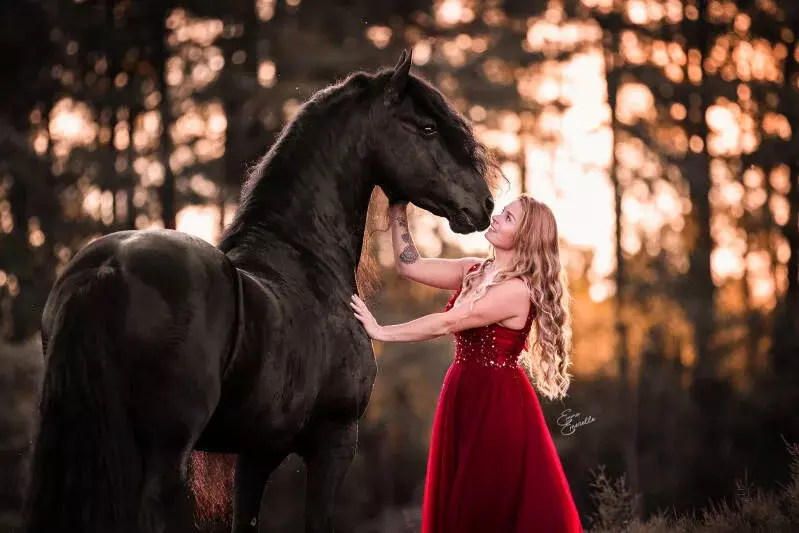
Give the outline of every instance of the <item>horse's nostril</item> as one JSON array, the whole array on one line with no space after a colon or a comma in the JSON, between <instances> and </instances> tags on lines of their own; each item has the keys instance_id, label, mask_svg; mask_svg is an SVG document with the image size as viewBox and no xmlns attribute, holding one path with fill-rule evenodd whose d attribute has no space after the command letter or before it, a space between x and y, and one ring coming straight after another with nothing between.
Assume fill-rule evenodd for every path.
<instances>
[{"instance_id":1,"label":"horse's nostril","mask_svg":"<svg viewBox=\"0 0 799 533\"><path fill-rule=\"evenodd\" d=\"M492 197L489 196L485 201L485 205L486 209L489 214L489 215L493 212L494 206L495 205Z\"/></svg>"}]
</instances>

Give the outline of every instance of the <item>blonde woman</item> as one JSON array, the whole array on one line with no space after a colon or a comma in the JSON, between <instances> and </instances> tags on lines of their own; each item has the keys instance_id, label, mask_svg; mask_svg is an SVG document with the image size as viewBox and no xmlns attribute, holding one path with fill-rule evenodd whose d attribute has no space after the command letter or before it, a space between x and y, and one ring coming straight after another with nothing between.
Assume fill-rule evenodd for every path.
<instances>
[{"instance_id":1,"label":"blonde woman","mask_svg":"<svg viewBox=\"0 0 799 533\"><path fill-rule=\"evenodd\" d=\"M405 204L392 205L389 209L394 250L399 272L406 278L438 288L456 290L444 310L403 324L380 326L362 301L354 294L350 305L372 339L387 342L414 342L452 334L456 343L455 360L447 372L435 414L424 495L422 533L574 533L582 531L579 516L534 390L525 372L545 398L564 398L570 383L570 321L568 295L559 259L557 226L550 208L531 197L523 194L494 216L485 237L490 244L489 258L446 259L420 257L409 234Z\"/></svg>"}]
</instances>

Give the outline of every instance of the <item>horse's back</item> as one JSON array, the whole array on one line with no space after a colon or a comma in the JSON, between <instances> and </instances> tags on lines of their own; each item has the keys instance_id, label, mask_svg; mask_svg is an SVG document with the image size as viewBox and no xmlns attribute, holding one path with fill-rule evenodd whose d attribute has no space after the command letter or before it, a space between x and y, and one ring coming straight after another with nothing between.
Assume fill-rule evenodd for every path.
<instances>
[{"instance_id":1,"label":"horse's back","mask_svg":"<svg viewBox=\"0 0 799 533\"><path fill-rule=\"evenodd\" d=\"M96 239L81 249L70 262L59 279L63 279L74 271L106 265L119 265L126 274L133 274L154 280L166 277L166 281L180 281L175 278L202 273L202 269L210 266L218 267L226 260L224 255L209 243L183 232L155 229L157 230L135 230L115 232Z\"/></svg>"},{"instance_id":2,"label":"horse's back","mask_svg":"<svg viewBox=\"0 0 799 533\"><path fill-rule=\"evenodd\" d=\"M48 322L61 297L68 297L76 288L74 279L85 278L87 273L96 272L98 276L114 271L123 276L129 288L129 311L136 312L135 303L151 305L149 321L161 317L163 312L176 311L179 306L188 303L200 303L200 291L211 291L212 303L224 306L226 296L233 296L232 283L235 272L226 257L209 243L185 233L168 230L140 230L115 232L94 240L79 251L60 275L51 291L43 321ZM149 320L140 315L144 323Z\"/></svg>"}]
</instances>

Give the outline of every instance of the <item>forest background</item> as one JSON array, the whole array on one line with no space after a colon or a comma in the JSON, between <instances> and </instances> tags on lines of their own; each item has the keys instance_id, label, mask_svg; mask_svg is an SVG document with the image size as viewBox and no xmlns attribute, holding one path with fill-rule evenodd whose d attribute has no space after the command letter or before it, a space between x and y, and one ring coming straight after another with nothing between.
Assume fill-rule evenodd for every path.
<instances>
[{"instance_id":1,"label":"forest background","mask_svg":"<svg viewBox=\"0 0 799 533\"><path fill-rule=\"evenodd\" d=\"M509 182L496 192L497 210L523 191L551 205L558 221L573 300L574 327L573 384L566 400L541 403L585 525L596 510L597 470L606 487L621 475L631 495L625 511L643 520L659 511L690 512L735 496L743 483L774 491L790 480L788 444L799 439L799 175L799 4L792 0L347 0L168 0L23 0L0 3L0 373L0 529L16 525L42 362L37 335L42 305L56 275L83 245L102 234L129 228L173 227L214 242L235 211L241 180L306 98L351 72L393 65L402 49L413 49L414 71L432 81L467 116L499 160ZM409 531L418 523L432 418L443 377L454 353L450 338L421 343L375 344L380 373L361 429L358 455L346 481L336 521L340 532ZM370 303L380 323L397 323L441 309L450 295L396 276L387 231L374 239L383 284ZM410 226L423 256L485 255L488 246L482 234L455 235L444 220L413 207ZM265 499L265 524L290 532L301 515L304 466L291 457L276 474ZM593 420L571 431L562 417L578 413Z\"/></svg>"}]
</instances>

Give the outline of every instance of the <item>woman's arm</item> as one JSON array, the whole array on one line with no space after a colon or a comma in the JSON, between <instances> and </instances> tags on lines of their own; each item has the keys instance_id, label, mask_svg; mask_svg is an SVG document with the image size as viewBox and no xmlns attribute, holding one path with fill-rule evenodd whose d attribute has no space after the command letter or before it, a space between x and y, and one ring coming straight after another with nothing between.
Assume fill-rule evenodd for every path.
<instances>
[{"instance_id":1,"label":"woman's arm","mask_svg":"<svg viewBox=\"0 0 799 533\"><path fill-rule=\"evenodd\" d=\"M407 217L407 203L400 203L389 206L389 217L391 228L392 241L394 256L398 271L401 271L405 265L413 265L421 258L417 250L410 234Z\"/></svg>"},{"instance_id":2,"label":"woman's arm","mask_svg":"<svg viewBox=\"0 0 799 533\"><path fill-rule=\"evenodd\" d=\"M447 334L450 330L451 326L451 321L446 312L440 312L427 315L405 323L393 325L380 326L373 338L380 341L387 342L410 342L428 340Z\"/></svg>"},{"instance_id":3,"label":"woman's arm","mask_svg":"<svg viewBox=\"0 0 799 533\"><path fill-rule=\"evenodd\" d=\"M357 296L353 296L353 307L358 318L364 325L372 339L387 342L410 342L426 340L453 333L499 322L529 311L529 296L524 282L519 279L513 279L490 288L483 297L476 301L473 306L466 302L445 312L433 313L402 324L379 326L366 306Z\"/></svg>"},{"instance_id":4,"label":"woman's arm","mask_svg":"<svg viewBox=\"0 0 799 533\"><path fill-rule=\"evenodd\" d=\"M389 207L389 215L395 264L400 275L411 280L441 289L455 290L461 286L464 275L472 265L481 261L481 258L469 257L455 259L439 258L422 258L416 248L409 230L407 215L407 204L395 204Z\"/></svg>"}]
</instances>

